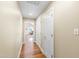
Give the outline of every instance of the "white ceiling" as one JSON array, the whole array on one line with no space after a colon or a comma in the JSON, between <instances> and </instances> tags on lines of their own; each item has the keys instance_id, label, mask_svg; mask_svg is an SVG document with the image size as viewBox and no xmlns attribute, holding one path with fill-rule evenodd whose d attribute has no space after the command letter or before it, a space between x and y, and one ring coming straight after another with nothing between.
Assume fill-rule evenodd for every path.
<instances>
[{"instance_id":1,"label":"white ceiling","mask_svg":"<svg viewBox=\"0 0 79 59\"><path fill-rule=\"evenodd\" d=\"M38 17L44 10L48 5L50 2L46 1L20 1L19 3L22 14L23 17L29 18L33 18L34 19Z\"/></svg>"}]
</instances>

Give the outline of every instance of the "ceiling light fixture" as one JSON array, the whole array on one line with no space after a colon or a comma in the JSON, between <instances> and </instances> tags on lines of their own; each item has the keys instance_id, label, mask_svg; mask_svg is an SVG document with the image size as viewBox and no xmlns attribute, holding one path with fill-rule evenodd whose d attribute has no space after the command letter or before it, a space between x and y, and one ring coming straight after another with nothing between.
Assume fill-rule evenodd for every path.
<instances>
[{"instance_id":1,"label":"ceiling light fixture","mask_svg":"<svg viewBox=\"0 0 79 59\"><path fill-rule=\"evenodd\" d=\"M32 16L32 13L29 13L30 16Z\"/></svg>"}]
</instances>

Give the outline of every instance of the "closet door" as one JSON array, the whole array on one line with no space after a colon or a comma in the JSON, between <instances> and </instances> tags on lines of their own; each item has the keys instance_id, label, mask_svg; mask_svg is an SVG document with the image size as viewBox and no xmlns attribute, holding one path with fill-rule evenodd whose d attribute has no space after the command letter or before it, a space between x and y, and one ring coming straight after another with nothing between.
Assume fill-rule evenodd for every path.
<instances>
[{"instance_id":1,"label":"closet door","mask_svg":"<svg viewBox=\"0 0 79 59\"><path fill-rule=\"evenodd\" d=\"M54 19L53 14L50 10L50 12L48 12L46 17L45 20L45 36L44 34L45 38L46 45L45 43L46 47L45 46L46 50L45 48L45 55L46 53L47 57L53 57L54 55L54 51L53 53L54 49L54 24L53 26L54 22Z\"/></svg>"},{"instance_id":2,"label":"closet door","mask_svg":"<svg viewBox=\"0 0 79 59\"><path fill-rule=\"evenodd\" d=\"M53 17L54 14L52 8L50 9L44 14L43 15L41 22L41 44L43 51L44 49L44 54L49 58L54 57L54 15Z\"/></svg>"}]
</instances>

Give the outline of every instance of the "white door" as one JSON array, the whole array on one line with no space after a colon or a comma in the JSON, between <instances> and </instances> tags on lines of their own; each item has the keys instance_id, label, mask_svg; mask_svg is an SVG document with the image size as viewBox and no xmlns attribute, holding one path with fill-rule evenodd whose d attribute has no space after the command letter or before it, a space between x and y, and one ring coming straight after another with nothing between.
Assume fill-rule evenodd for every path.
<instances>
[{"instance_id":1,"label":"white door","mask_svg":"<svg viewBox=\"0 0 79 59\"><path fill-rule=\"evenodd\" d=\"M49 9L47 13L46 13L44 17L43 15L41 22L42 22L41 25L41 38L42 38L41 40L41 44L43 51L44 49L43 53L49 58L54 57L54 15L53 17L54 14L52 9L54 9L52 8L50 9Z\"/></svg>"},{"instance_id":2,"label":"white door","mask_svg":"<svg viewBox=\"0 0 79 59\"><path fill-rule=\"evenodd\" d=\"M53 57L54 55L54 29L53 31L54 27L53 23L54 25L53 13L51 11L47 16L45 22L45 33L46 41L45 39L46 45L46 49L45 54L46 52L47 57Z\"/></svg>"}]
</instances>

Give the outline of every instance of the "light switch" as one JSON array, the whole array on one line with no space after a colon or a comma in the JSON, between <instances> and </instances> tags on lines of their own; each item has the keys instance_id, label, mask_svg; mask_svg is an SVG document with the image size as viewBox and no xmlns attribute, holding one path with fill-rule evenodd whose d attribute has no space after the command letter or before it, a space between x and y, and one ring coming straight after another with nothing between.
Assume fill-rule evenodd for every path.
<instances>
[{"instance_id":1,"label":"light switch","mask_svg":"<svg viewBox=\"0 0 79 59\"><path fill-rule=\"evenodd\" d=\"M78 35L79 30L77 29L79 28L74 28L74 35Z\"/></svg>"}]
</instances>

